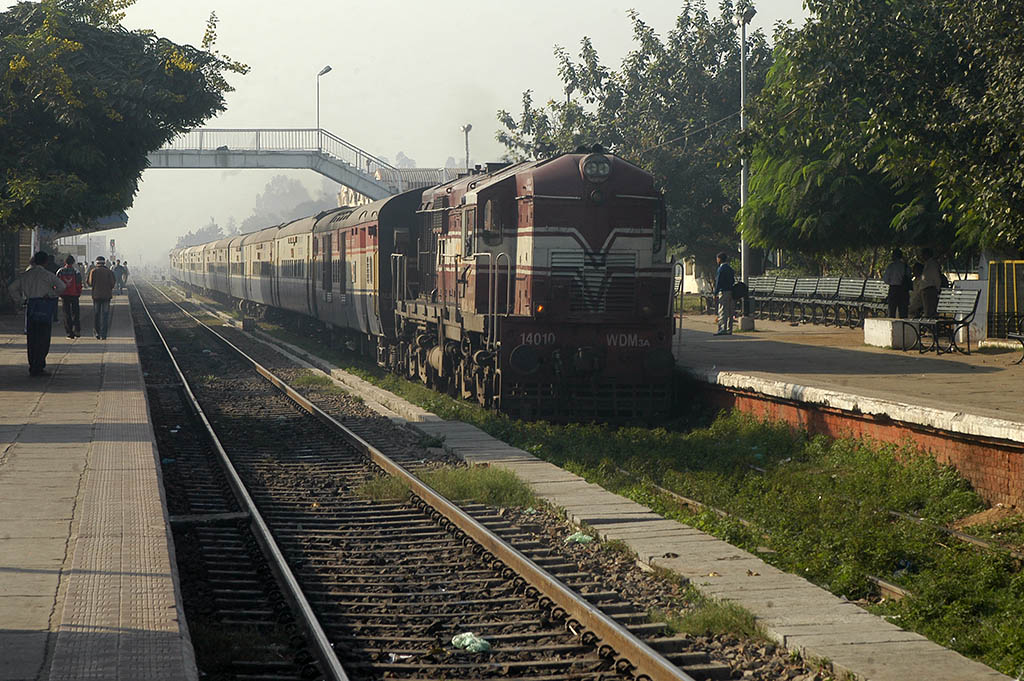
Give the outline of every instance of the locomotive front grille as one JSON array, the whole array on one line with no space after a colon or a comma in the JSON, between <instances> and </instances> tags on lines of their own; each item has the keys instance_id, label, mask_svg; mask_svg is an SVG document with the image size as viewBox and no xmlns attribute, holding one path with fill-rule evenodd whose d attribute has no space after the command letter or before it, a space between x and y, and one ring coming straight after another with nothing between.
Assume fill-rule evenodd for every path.
<instances>
[{"instance_id":1,"label":"locomotive front grille","mask_svg":"<svg viewBox=\"0 0 1024 681\"><path fill-rule=\"evenodd\" d=\"M633 313L635 305L636 273L636 253L630 252L551 251L551 279L566 281L569 294L569 312L577 314L612 313Z\"/></svg>"}]
</instances>

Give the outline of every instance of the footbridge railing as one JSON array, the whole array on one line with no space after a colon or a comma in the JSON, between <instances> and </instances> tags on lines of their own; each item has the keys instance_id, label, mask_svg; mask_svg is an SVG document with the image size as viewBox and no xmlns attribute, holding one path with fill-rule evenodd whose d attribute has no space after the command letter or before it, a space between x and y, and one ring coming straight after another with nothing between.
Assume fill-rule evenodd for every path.
<instances>
[{"instance_id":1,"label":"footbridge railing","mask_svg":"<svg viewBox=\"0 0 1024 681\"><path fill-rule=\"evenodd\" d=\"M172 140L161 149L148 155L152 168L310 168L370 198L377 199L408 189L436 184L451 178L448 169L400 169L323 129L213 129L199 128L187 132Z\"/></svg>"}]
</instances>

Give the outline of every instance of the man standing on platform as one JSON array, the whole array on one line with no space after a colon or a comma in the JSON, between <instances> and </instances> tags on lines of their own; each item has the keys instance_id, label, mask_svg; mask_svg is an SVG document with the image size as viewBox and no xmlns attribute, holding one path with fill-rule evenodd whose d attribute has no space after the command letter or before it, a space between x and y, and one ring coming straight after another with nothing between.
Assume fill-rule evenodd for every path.
<instances>
[{"instance_id":1,"label":"man standing on platform","mask_svg":"<svg viewBox=\"0 0 1024 681\"><path fill-rule=\"evenodd\" d=\"M33 257L30 268L18 276L9 287L9 293L18 302L23 298L27 298L25 331L30 376L46 376L50 373L45 371L46 357L50 347L53 317L57 306L57 297L63 293L65 288L64 282L45 268L48 258L48 253L39 250Z\"/></svg>"},{"instance_id":2,"label":"man standing on platform","mask_svg":"<svg viewBox=\"0 0 1024 681\"><path fill-rule=\"evenodd\" d=\"M901 250L897 248L892 251L892 260L884 272L883 280L889 287L887 303L888 303L888 317L893 318L906 319L908 315L908 310L912 278L911 270L904 260Z\"/></svg>"},{"instance_id":3,"label":"man standing on platform","mask_svg":"<svg viewBox=\"0 0 1024 681\"><path fill-rule=\"evenodd\" d=\"M114 274L106 267L106 259L102 256L98 256L96 260L96 268L89 274L88 283L92 289L92 296L94 303L94 330L97 339L106 339L109 327L112 294L116 283Z\"/></svg>"},{"instance_id":4,"label":"man standing on platform","mask_svg":"<svg viewBox=\"0 0 1024 681\"><path fill-rule=\"evenodd\" d=\"M126 268L122 265L120 260L116 260L112 272L115 278L118 294L122 294L126 276Z\"/></svg>"},{"instance_id":5,"label":"man standing on platform","mask_svg":"<svg viewBox=\"0 0 1024 681\"><path fill-rule=\"evenodd\" d=\"M65 265L56 272L57 276L64 282L66 287L61 299L63 306L65 328L67 337L71 339L81 336L80 311L79 299L82 291L82 275L75 265L75 258L69 254L65 260Z\"/></svg>"},{"instance_id":6,"label":"man standing on platform","mask_svg":"<svg viewBox=\"0 0 1024 681\"><path fill-rule=\"evenodd\" d=\"M733 313L734 309L733 290L735 283L734 271L728 263L728 254L724 252L719 252L716 259L719 264L716 276L714 293L717 299L718 323L718 329L715 335L731 335L733 328Z\"/></svg>"},{"instance_id":7,"label":"man standing on platform","mask_svg":"<svg viewBox=\"0 0 1024 681\"><path fill-rule=\"evenodd\" d=\"M937 307L939 292L943 282L943 274L931 248L922 248L921 255L924 260L922 278L922 293L923 313L925 318L934 318L937 314Z\"/></svg>"}]
</instances>

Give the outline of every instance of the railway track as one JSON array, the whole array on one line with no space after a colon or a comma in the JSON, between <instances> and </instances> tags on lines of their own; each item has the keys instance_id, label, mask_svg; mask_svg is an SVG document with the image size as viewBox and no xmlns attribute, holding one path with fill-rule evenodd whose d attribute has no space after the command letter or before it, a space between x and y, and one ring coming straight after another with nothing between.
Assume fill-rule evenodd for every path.
<instances>
[{"instance_id":1,"label":"railway track","mask_svg":"<svg viewBox=\"0 0 1024 681\"><path fill-rule=\"evenodd\" d=\"M732 670L691 649L692 640L664 635L664 625L648 622L646 612L602 587L599 579L516 529L493 510L478 506L459 507L438 496L407 471L423 464L421 452L391 446L388 457L304 398L153 288L144 285L142 316L154 326L138 331L147 355L164 346L174 355L182 376L156 375L154 385L196 398L194 419L210 425L212 450L217 450L229 472L223 483L211 472L197 474L204 484L191 511L176 519L193 533L205 560L227 562L211 571L210 585L219 606L238 605L230 624L243 623L241 612L252 616L261 630L268 619L278 625L268 632L279 660L253 660L234 666L254 678L309 678L484 679L728 679ZM360 483L382 471L403 478L415 494L415 503L379 503L356 495ZM480 634L491 646L489 653L457 651L451 638L462 633ZM228 484L243 502L237 506L213 501L212 483L220 494ZM252 567L257 543L271 556L265 571ZM238 537L238 518L257 528L254 537ZM269 588L268 572L284 585L285 597Z\"/></svg>"}]
</instances>

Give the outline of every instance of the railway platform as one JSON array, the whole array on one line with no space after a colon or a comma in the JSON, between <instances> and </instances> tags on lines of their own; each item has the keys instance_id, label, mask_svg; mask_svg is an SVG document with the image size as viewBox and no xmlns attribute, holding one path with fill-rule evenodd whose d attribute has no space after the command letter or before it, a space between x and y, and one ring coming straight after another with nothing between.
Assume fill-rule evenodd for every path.
<instances>
[{"instance_id":1,"label":"railway platform","mask_svg":"<svg viewBox=\"0 0 1024 681\"><path fill-rule=\"evenodd\" d=\"M174 681L198 678L182 609L155 444L126 295L115 297L109 338L101 342L88 333L92 326L91 298L82 296L83 338L65 339L62 324L55 324L46 377L29 377L21 315L0 315L0 681L144 679Z\"/></svg>"},{"instance_id":2,"label":"railway platform","mask_svg":"<svg viewBox=\"0 0 1024 681\"><path fill-rule=\"evenodd\" d=\"M755 332L716 337L714 316L683 316L682 329L673 339L677 364L687 370L720 406L737 408L832 436L868 436L880 441L899 442L911 440L941 461L955 466L989 502L1024 506L1024 402L1017 400L1023 368L1013 364L1019 352L1006 350L972 350L972 354L927 354L865 346L863 330L794 324L758 319Z\"/></svg>"}]
</instances>

